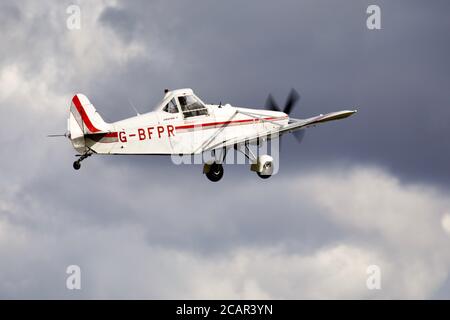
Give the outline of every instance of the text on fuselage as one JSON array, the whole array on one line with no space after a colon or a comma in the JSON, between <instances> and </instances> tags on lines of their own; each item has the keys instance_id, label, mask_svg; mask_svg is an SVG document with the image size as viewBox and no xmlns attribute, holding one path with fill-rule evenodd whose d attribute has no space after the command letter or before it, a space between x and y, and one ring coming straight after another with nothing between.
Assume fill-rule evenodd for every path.
<instances>
[{"instance_id":1,"label":"text on fuselage","mask_svg":"<svg viewBox=\"0 0 450 320\"><path fill-rule=\"evenodd\" d=\"M140 141L147 140L151 140L157 138L159 139L164 138L169 138L175 135L174 130L176 129L171 124L166 126L152 126L145 128L139 128L135 131L131 133L128 133L124 131L119 132L119 140L124 143L128 141L128 138L136 137L137 136Z\"/></svg>"}]
</instances>

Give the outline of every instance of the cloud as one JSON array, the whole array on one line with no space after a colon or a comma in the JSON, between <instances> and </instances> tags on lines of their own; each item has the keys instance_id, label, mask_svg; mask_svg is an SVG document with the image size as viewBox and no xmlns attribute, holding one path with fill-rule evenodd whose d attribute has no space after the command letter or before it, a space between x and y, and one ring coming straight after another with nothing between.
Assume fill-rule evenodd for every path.
<instances>
[{"instance_id":1,"label":"cloud","mask_svg":"<svg viewBox=\"0 0 450 320\"><path fill-rule=\"evenodd\" d=\"M1 41L7 44L0 54L0 95L2 156L0 190L0 297L9 298L420 298L448 297L449 239L446 233L449 207L446 171L448 165L446 112L448 74L442 66L449 48L444 40L448 20L441 5L428 10L424 18L422 5L408 2L408 11L403 5L383 4L383 34L365 34L364 5L305 2L266 3L233 10L237 3L203 4L201 10L184 2L123 2L119 1L79 2L82 10L82 30L69 32L66 27L66 3L24 1L19 5L3 2L0 9ZM74 152L67 141L45 139L47 133L64 133L70 97L77 91L86 93L107 120L129 116L128 97L144 112L161 98L163 88L194 87L206 101L261 106L267 92L273 90L279 101L292 85L302 91L302 104L296 116L308 115L356 104L362 107L356 118L310 131L301 147L285 142L280 174L263 182L243 167L227 166L224 180L213 186L201 175L201 166L173 166L168 159L143 157L89 158L80 173L71 170ZM82 292L67 291L65 268L72 263L82 266ZM382 291L370 291L365 287L367 265L378 264L382 273ZM431 23L417 25L416 18L429 20L429 15L445 15ZM334 10L320 9L332 5Z\"/></svg>"},{"instance_id":2,"label":"cloud","mask_svg":"<svg viewBox=\"0 0 450 320\"><path fill-rule=\"evenodd\" d=\"M54 222L44 220L44 225L55 224L57 228L34 228L20 225L12 216L27 214L3 204L1 228L3 236L0 240L2 259L3 281L0 288L3 297L174 298L424 298L431 297L447 278L450 259L447 249L450 241L440 226L441 207L449 206L448 196L435 188L424 185L405 185L383 170L374 168L350 168L345 170L334 169L306 173L287 180L273 178L273 191L276 197L294 204L291 208L279 207L271 212L269 221L263 216L252 215L253 231L264 233L269 242L255 241L259 236L252 235L252 242L243 234L232 232L243 228L242 212L251 212L255 205L247 201L268 187L247 179L237 190L226 193L233 196L233 205L240 208L239 212L227 211L227 220L216 208L214 198L205 198L198 210L189 211L188 220L182 217L187 214L173 209L163 214L165 198L152 203L157 214L145 210L145 202L134 204L128 203L127 219L110 225L94 224L88 220L66 220L65 216L49 212ZM298 215L300 219L286 221L295 229L301 230L302 218L308 219L301 208L311 209L327 221L344 230L345 236L322 243L310 244L305 251L302 234L269 235L271 228L277 234L277 229L284 224L283 220ZM83 291L73 294L64 288L65 267L70 264L80 264L83 274ZM218 239L224 245L205 251L196 246L203 241L216 241L204 229L211 224L213 231L221 224L226 236L236 239ZM377 264L382 271L382 291L371 291L366 288L367 266ZM149 236L161 228L166 235L173 233L172 239ZM29 278L22 284L25 265L34 266ZM110 212L114 203L103 202L103 211ZM194 197L197 190L184 190L188 197ZM140 174L137 170L129 173L134 176ZM281 190L289 191L285 198ZM351 195L352 201L343 195ZM182 245L186 241L193 245Z\"/></svg>"},{"instance_id":3,"label":"cloud","mask_svg":"<svg viewBox=\"0 0 450 320\"><path fill-rule=\"evenodd\" d=\"M445 213L442 217L441 224L442 224L442 228L449 234L450 234L450 215L449 213Z\"/></svg>"},{"instance_id":4,"label":"cloud","mask_svg":"<svg viewBox=\"0 0 450 320\"><path fill-rule=\"evenodd\" d=\"M448 250L449 241L440 228L441 213L449 207L450 203L447 191L439 190L426 185L414 184L403 184L394 176L378 168L357 168L347 171L338 169L334 171L311 176L303 190L320 207L326 212L329 218L346 229L349 233L364 234L385 255L384 259L391 265L388 269L386 290L391 297L423 298L430 295L448 275L448 265L450 257Z\"/></svg>"}]
</instances>

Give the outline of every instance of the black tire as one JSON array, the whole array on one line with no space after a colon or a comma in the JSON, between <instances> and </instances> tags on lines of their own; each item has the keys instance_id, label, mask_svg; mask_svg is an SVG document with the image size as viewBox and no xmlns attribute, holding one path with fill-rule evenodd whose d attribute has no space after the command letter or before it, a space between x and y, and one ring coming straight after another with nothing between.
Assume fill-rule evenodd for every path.
<instances>
[{"instance_id":1,"label":"black tire","mask_svg":"<svg viewBox=\"0 0 450 320\"><path fill-rule=\"evenodd\" d=\"M79 161L75 161L73 164L73 168L76 170L79 170L81 167L81 163Z\"/></svg>"},{"instance_id":2,"label":"black tire","mask_svg":"<svg viewBox=\"0 0 450 320\"><path fill-rule=\"evenodd\" d=\"M209 180L213 182L218 182L223 177L224 171L223 167L221 164L213 163L211 166L209 172L205 174Z\"/></svg>"},{"instance_id":3,"label":"black tire","mask_svg":"<svg viewBox=\"0 0 450 320\"><path fill-rule=\"evenodd\" d=\"M260 178L265 179L267 179L271 177L271 175L263 175L259 172L257 172L257 174Z\"/></svg>"}]
</instances>

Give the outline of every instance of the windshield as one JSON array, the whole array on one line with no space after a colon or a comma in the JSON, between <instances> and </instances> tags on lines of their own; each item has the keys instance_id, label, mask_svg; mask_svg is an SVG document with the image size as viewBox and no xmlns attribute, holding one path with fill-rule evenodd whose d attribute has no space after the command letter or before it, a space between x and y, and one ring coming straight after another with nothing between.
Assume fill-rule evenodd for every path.
<instances>
[{"instance_id":1,"label":"windshield","mask_svg":"<svg viewBox=\"0 0 450 320\"><path fill-rule=\"evenodd\" d=\"M169 113L178 113L178 109L176 103L174 99L172 99L162 110Z\"/></svg>"},{"instance_id":2,"label":"windshield","mask_svg":"<svg viewBox=\"0 0 450 320\"><path fill-rule=\"evenodd\" d=\"M208 115L208 112L206 107L197 99L192 95L187 95L189 96L182 96L178 97L181 109L185 118L188 117L204 115Z\"/></svg>"}]
</instances>

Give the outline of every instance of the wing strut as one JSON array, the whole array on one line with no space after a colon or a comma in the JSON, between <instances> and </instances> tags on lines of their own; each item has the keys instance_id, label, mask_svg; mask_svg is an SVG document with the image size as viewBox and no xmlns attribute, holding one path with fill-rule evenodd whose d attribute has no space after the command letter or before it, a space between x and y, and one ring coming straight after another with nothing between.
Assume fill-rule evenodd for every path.
<instances>
[{"instance_id":1,"label":"wing strut","mask_svg":"<svg viewBox=\"0 0 450 320\"><path fill-rule=\"evenodd\" d=\"M194 153L196 153L200 150L204 151L214 140L228 125L233 118L238 114L238 113L237 109L236 112L229 118L227 122L224 123L221 127L217 129L215 133L206 141L195 150Z\"/></svg>"}]
</instances>

